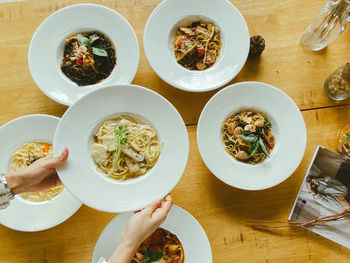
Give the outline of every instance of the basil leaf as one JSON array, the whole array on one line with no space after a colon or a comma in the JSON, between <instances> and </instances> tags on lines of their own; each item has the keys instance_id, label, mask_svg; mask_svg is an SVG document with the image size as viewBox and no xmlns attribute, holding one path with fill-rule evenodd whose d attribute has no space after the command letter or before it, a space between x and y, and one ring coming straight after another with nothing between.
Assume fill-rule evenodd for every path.
<instances>
[{"instance_id":1,"label":"basil leaf","mask_svg":"<svg viewBox=\"0 0 350 263\"><path fill-rule=\"evenodd\" d=\"M263 153L268 157L269 157L269 153L268 153L263 141L260 137L259 139L259 143L260 147L259 147L262 153Z\"/></svg>"},{"instance_id":2,"label":"basil leaf","mask_svg":"<svg viewBox=\"0 0 350 263\"><path fill-rule=\"evenodd\" d=\"M260 145L259 141L260 143L260 141L257 140L250 148L250 157L253 156L258 149Z\"/></svg>"},{"instance_id":3,"label":"basil leaf","mask_svg":"<svg viewBox=\"0 0 350 263\"><path fill-rule=\"evenodd\" d=\"M92 53L98 56L101 56L108 57L108 55L106 51L102 49L93 47L92 49Z\"/></svg>"},{"instance_id":4,"label":"basil leaf","mask_svg":"<svg viewBox=\"0 0 350 263\"><path fill-rule=\"evenodd\" d=\"M89 46L89 39L85 37L81 36L83 35L77 34L77 36L78 44L81 45Z\"/></svg>"},{"instance_id":5,"label":"basil leaf","mask_svg":"<svg viewBox=\"0 0 350 263\"><path fill-rule=\"evenodd\" d=\"M238 134L240 135L247 135L252 134L252 132L247 130L248 131L244 131L240 133Z\"/></svg>"},{"instance_id":6,"label":"basil leaf","mask_svg":"<svg viewBox=\"0 0 350 263\"><path fill-rule=\"evenodd\" d=\"M94 37L91 39L89 39L90 46L97 40L100 38L98 37Z\"/></svg>"},{"instance_id":7,"label":"basil leaf","mask_svg":"<svg viewBox=\"0 0 350 263\"><path fill-rule=\"evenodd\" d=\"M244 135L241 133L237 135L240 136L243 140L244 141L252 144L256 142L258 139L258 137L257 136L253 134L249 134L248 136Z\"/></svg>"},{"instance_id":8,"label":"basil leaf","mask_svg":"<svg viewBox=\"0 0 350 263\"><path fill-rule=\"evenodd\" d=\"M159 260L161 257L162 259L163 254L160 252L152 251L148 253L149 257L151 258L151 262Z\"/></svg>"}]
</instances>

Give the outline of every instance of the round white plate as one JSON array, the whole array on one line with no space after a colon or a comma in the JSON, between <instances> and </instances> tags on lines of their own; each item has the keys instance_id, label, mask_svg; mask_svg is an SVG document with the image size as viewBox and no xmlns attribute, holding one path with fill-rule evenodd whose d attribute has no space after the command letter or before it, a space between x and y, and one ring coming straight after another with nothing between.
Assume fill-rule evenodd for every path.
<instances>
[{"instance_id":1,"label":"round white plate","mask_svg":"<svg viewBox=\"0 0 350 263\"><path fill-rule=\"evenodd\" d=\"M17 196L11 201L10 206L3 210L0 210L0 223L5 226L20 231L38 231L47 229L55 226L63 222L72 216L80 207L81 203L77 200L64 188L64 191L50 201L40 202L32 202ZM24 144L30 142L47 142L52 143L56 128L59 122L59 118L48 115L28 115L11 121L4 125L0 129L0 143L1 147L0 156L0 172L7 172L9 169L10 161L13 154L16 150Z\"/></svg>"},{"instance_id":2,"label":"round white plate","mask_svg":"<svg viewBox=\"0 0 350 263\"><path fill-rule=\"evenodd\" d=\"M135 33L126 19L112 9L100 5L92 4L79 4L66 7L55 12L43 21L34 34L30 44L28 56L28 62L30 71L33 78L38 87L50 98L62 104L70 105L83 95L102 86L120 83L131 83L136 73L139 62L139 44ZM66 38L76 33L90 31L98 31L105 34L112 42L116 50L117 62L113 70L108 78L99 83L87 86L79 86L68 78L61 70L60 65L63 55Z\"/></svg>"},{"instance_id":3,"label":"round white plate","mask_svg":"<svg viewBox=\"0 0 350 263\"><path fill-rule=\"evenodd\" d=\"M185 263L199 262L204 263L212 263L212 254L210 244L205 232L197 220L193 216L183 209L175 205L174 205L170 211L164 223L160 227L165 229L176 235L180 241L184 249L185 259ZM134 213L125 213L117 216L106 226L96 243L92 259L92 263L97 263L100 258L103 257L107 258L111 256L118 245L123 231L128 221L133 214Z\"/></svg>"},{"instance_id":4,"label":"round white plate","mask_svg":"<svg viewBox=\"0 0 350 263\"><path fill-rule=\"evenodd\" d=\"M201 92L211 90L223 86L237 75L245 63L249 50L249 34L247 25L243 17L236 7L227 0L165 0L153 11L148 20L144 32L144 47L145 53L150 64L154 71L165 81L174 87L188 91L197 92ZM174 55L172 43L178 27L187 25L198 20L214 22L221 30L222 45L219 57L213 66L203 71L199 71L189 70L177 63Z\"/></svg>"},{"instance_id":5,"label":"round white plate","mask_svg":"<svg viewBox=\"0 0 350 263\"><path fill-rule=\"evenodd\" d=\"M164 98L155 92L139 86L126 84L101 88L90 93L81 98L69 108L63 116L58 126L54 140L53 153L58 154L66 145L70 151L70 157L66 166L58 169L58 173L63 183L77 198L90 207L107 212L120 212L131 211L143 208L154 200L162 198L172 190L180 179L187 163L189 147L187 131L181 116L173 106ZM90 148L93 141L93 135L104 120L117 117L123 114L126 114L143 119L154 127L162 144L161 154L155 165L144 175L137 178L124 181L116 181L97 171L90 153Z\"/></svg>"},{"instance_id":6,"label":"round white plate","mask_svg":"<svg viewBox=\"0 0 350 263\"><path fill-rule=\"evenodd\" d=\"M298 108L292 100L284 93L278 89L268 84L257 82L241 82L227 87L219 92L211 98L204 108L200 116L197 131L197 139L200 153L205 163L211 172L221 180L227 184L239 188L249 190L258 190L268 188L277 185L289 177L297 168L303 157L306 145L306 127L302 116ZM240 162L236 160L225 151L221 136L221 127L225 120L233 114L242 109L254 109L266 113L267 119L272 123L272 133L276 139L276 144L270 155L266 160L259 164L253 165Z\"/></svg>"}]
</instances>

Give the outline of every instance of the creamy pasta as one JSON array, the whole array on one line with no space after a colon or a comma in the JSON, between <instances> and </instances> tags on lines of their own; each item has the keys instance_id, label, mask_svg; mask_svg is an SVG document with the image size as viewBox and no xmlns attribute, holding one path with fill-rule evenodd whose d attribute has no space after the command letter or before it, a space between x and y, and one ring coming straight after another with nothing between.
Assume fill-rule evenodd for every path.
<instances>
[{"instance_id":1,"label":"creamy pasta","mask_svg":"<svg viewBox=\"0 0 350 263\"><path fill-rule=\"evenodd\" d=\"M158 159L161 149L161 145L158 139L156 131L149 124L140 123L128 116L121 116L120 118L107 120L100 126L94 137L94 142L91 147L91 155L99 171L104 173L110 177L117 180L124 180L137 177L146 173L151 168L152 168Z\"/></svg>"}]
</instances>

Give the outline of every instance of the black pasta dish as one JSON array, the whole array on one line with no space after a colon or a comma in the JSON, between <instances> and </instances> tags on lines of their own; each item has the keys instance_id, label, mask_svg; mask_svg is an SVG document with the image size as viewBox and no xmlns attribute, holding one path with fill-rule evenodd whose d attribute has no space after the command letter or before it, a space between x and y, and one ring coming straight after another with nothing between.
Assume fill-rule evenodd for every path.
<instances>
[{"instance_id":1,"label":"black pasta dish","mask_svg":"<svg viewBox=\"0 0 350 263\"><path fill-rule=\"evenodd\" d=\"M93 85L102 81L110 75L116 64L116 54L115 49L111 42L107 39L105 35L98 32L90 32L86 33L78 33L67 38L62 61L60 65L63 73L71 80L79 86Z\"/></svg>"}]
</instances>

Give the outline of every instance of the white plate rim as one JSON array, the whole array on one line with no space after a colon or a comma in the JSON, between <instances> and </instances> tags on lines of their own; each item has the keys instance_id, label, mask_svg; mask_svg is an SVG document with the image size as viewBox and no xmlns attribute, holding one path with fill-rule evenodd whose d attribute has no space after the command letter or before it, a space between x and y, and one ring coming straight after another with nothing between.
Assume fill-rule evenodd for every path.
<instances>
[{"instance_id":1,"label":"white plate rim","mask_svg":"<svg viewBox=\"0 0 350 263\"><path fill-rule=\"evenodd\" d=\"M184 263L186 263L186 250L190 249L182 243L184 242L181 239L181 233L178 233L179 229L183 223L183 221L178 220L177 226L174 226L172 220L175 220L176 217L183 217L184 220L188 220L198 230L197 234L203 238L204 244L202 244L206 246L205 252L206 250L208 260L204 263L212 263L213 261L212 251L209 239L204 229L195 217L188 212L184 209L176 205L173 205L166 219L160 226L160 227L173 233L177 236L182 244L185 251L185 259ZM107 224L102 232L99 237L95 245L92 257L92 263L97 263L99 259L98 251L100 245L106 237L105 238L106 233L116 226L117 224L117 228L126 226L121 225L119 227L118 222L121 220L129 219L132 215L132 213L123 213L116 216ZM123 230L121 228L121 233Z\"/></svg>"},{"instance_id":2,"label":"white plate rim","mask_svg":"<svg viewBox=\"0 0 350 263\"><path fill-rule=\"evenodd\" d=\"M170 85L182 90L190 92L205 92L213 90L223 86L229 82L236 77L244 66L246 61L248 57L249 49L249 30L247 25L243 16L236 6L231 3L230 1L226 0L216 0L221 1L231 6L237 14L244 22L244 29L246 33L247 37L247 46L245 51L245 55L242 58L242 60L237 69L232 73L232 77L230 78L227 77L225 80L219 81L215 84L212 85L205 88L197 89L193 89L182 86L173 81L165 76L162 71L157 70L155 65L156 63L152 61L151 56L148 50L147 45L147 38L146 40L148 29L150 31L149 26L154 15L162 8L167 5L171 1L175 0L164 0L153 10L147 21L144 29L143 40L144 51L147 59L154 72L164 81Z\"/></svg>"},{"instance_id":3,"label":"white plate rim","mask_svg":"<svg viewBox=\"0 0 350 263\"><path fill-rule=\"evenodd\" d=\"M24 225L19 227L7 222L7 219L3 220L1 220L3 217L7 218L6 212L9 211L13 214L13 207L16 206L25 204L16 197L10 203L9 207L1 211L0 219L0 224L8 228L19 231L26 232L34 232L46 230L54 227L62 223L67 220L76 213L82 204L76 200L70 192L65 189L61 194L50 201L47 201L42 204L33 205L33 207L40 206L51 206L52 211L57 211L57 203L60 204L63 202L57 198L65 199L65 204L67 204L71 207L66 206L64 210L67 211L67 215L59 220L56 220L43 226L39 226L33 225L25 227ZM51 115L43 114L32 114L30 115L25 115L14 119L6 123L0 127L0 132L14 125L18 125L18 123L24 121L34 119L41 119L44 121L49 119L54 120L58 125L60 118ZM53 141L53 134L50 136ZM24 207L31 207L30 205L26 206ZM9 159L10 157L13 153L10 154ZM53 208L52 205L56 205Z\"/></svg>"},{"instance_id":4,"label":"white plate rim","mask_svg":"<svg viewBox=\"0 0 350 263\"><path fill-rule=\"evenodd\" d=\"M226 184L239 189L253 191L260 190L264 190L278 185L289 178L295 171L299 166L304 156L306 148L307 141L307 137L305 121L298 107L292 99L285 93L279 89L272 85L266 83L255 81L245 81L243 82L239 82L228 86L221 90L212 97L207 103L204 107L202 111L198 122L197 131L197 138L198 148L201 156L203 160L210 172L220 180ZM245 85L254 85L263 86L267 87L280 95L287 100L294 109L297 114L301 119L300 125L303 130L303 134L301 152L295 160L293 169L291 169L289 173L272 183L266 185L262 187L254 187L238 185L228 182L225 176L219 173L217 173L216 168L208 164L208 160L205 152L201 143L201 127L204 121L205 115L208 114L207 110L214 101L220 96L228 91L236 88L237 87L239 88ZM233 162L239 162L232 159L234 158L230 156Z\"/></svg>"},{"instance_id":5,"label":"white plate rim","mask_svg":"<svg viewBox=\"0 0 350 263\"><path fill-rule=\"evenodd\" d=\"M46 96L55 101L63 105L69 106L74 102L72 98L62 99L58 96L51 94L47 88L44 88L39 85L39 78L33 73L33 69L31 55L32 57L33 48L32 44L34 39L38 36L41 30L46 26L45 23L54 17L60 15L65 12L69 12L72 8L96 8L110 12L114 13L118 19L122 20L128 27L127 28L133 36L132 40L137 48L132 52L136 54L136 59L133 71L131 71L125 83L131 83L135 77L138 69L140 58L140 49L138 39L136 34L133 28L129 22L120 14L116 11L106 6L90 3L81 3L67 6L62 8L51 14L38 26L33 35L28 49L28 56L27 54L28 65L32 78L36 85ZM110 76L106 79L101 82L91 85L84 86L80 87L67 83L72 88L83 88L88 87L90 91L103 86L107 85L116 84L109 80L106 84L105 81L114 73L117 68L118 62L118 56L117 58L117 63L113 69ZM88 93L85 90L84 94ZM74 27L71 28L74 29Z\"/></svg>"},{"instance_id":6,"label":"white plate rim","mask_svg":"<svg viewBox=\"0 0 350 263\"><path fill-rule=\"evenodd\" d=\"M181 124L181 128L183 133L181 136L185 138L183 142L184 151L183 155L184 157L184 161L176 179L172 183L170 187L159 192L155 199L162 198L172 190L178 183L182 177L187 165L189 156L189 143L187 130L184 122L180 114L174 106L165 98L156 92L148 88L132 84L115 84L117 85L106 86L86 94L77 100L63 115L57 128L53 143L53 153L57 155L64 145L60 137L67 118L69 117L72 111L82 103L83 103L91 97L98 93L118 88L123 89L137 89L150 94L165 103L176 116ZM75 188L74 184L70 185L71 184L66 177L66 172L63 167L56 169L61 180L65 185L65 187L71 191L75 196L79 200L86 205L91 207L97 210L106 212L119 213L133 211L141 209L154 200L145 201L147 200L140 200L138 205L129 206L128 208L118 208L117 205L113 208L102 208L96 203L92 203L85 200L71 188ZM149 171L152 172L159 161L159 159L154 167ZM96 174L95 174L96 178L101 178ZM93 172L96 173L95 168ZM152 120L149 120L152 124Z\"/></svg>"}]
</instances>

